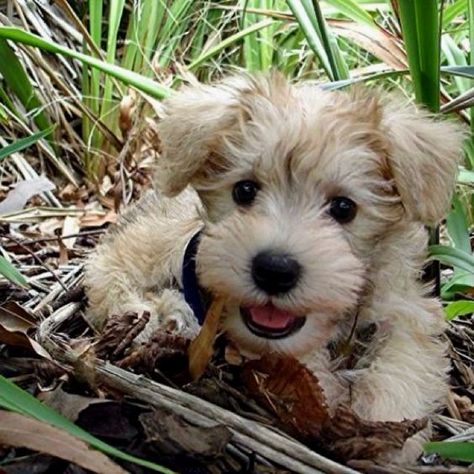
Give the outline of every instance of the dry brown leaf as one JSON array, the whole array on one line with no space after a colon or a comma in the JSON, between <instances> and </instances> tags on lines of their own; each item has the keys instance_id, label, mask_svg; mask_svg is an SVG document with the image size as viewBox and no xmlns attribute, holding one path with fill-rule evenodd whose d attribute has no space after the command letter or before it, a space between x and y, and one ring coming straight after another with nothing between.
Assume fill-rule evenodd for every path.
<instances>
[{"instance_id":1,"label":"dry brown leaf","mask_svg":"<svg viewBox=\"0 0 474 474\"><path fill-rule=\"evenodd\" d=\"M0 410L0 444L8 446L27 448L44 453L69 461L93 472L101 474L126 474L126 471L103 454L89 447L85 442L70 434L46 423L20 414Z\"/></svg>"},{"instance_id":2,"label":"dry brown leaf","mask_svg":"<svg viewBox=\"0 0 474 474\"><path fill-rule=\"evenodd\" d=\"M99 213L94 214L90 213L91 214L86 214L80 218L80 227L99 227L107 223L116 223L117 219L117 214L113 211L109 211L105 214Z\"/></svg>"},{"instance_id":3,"label":"dry brown leaf","mask_svg":"<svg viewBox=\"0 0 474 474\"><path fill-rule=\"evenodd\" d=\"M0 306L0 342L8 345L26 348L32 350L37 354L45 358L50 359L49 354L32 338L28 336L28 331L35 326L35 320L33 316L29 314L26 310L16 303L12 301Z\"/></svg>"},{"instance_id":4,"label":"dry brown leaf","mask_svg":"<svg viewBox=\"0 0 474 474\"><path fill-rule=\"evenodd\" d=\"M189 358L189 372L193 379L196 380L201 377L205 370L213 353L213 346L217 331L220 318L225 302L223 298L216 297L212 303L207 313L202 327L198 335L191 343L188 350Z\"/></svg>"},{"instance_id":5,"label":"dry brown leaf","mask_svg":"<svg viewBox=\"0 0 474 474\"><path fill-rule=\"evenodd\" d=\"M333 416L325 423L322 433L324 446L339 458L346 461L354 459L374 459L387 452L402 448L406 440L424 428L427 423L426 419L412 420L404 420L400 422L378 422L366 421L357 416L351 408L346 406L339 406Z\"/></svg>"},{"instance_id":6,"label":"dry brown leaf","mask_svg":"<svg viewBox=\"0 0 474 474\"><path fill-rule=\"evenodd\" d=\"M275 413L289 431L305 439L312 439L319 436L322 426L329 415L324 394L316 377L303 365L294 358L284 358L275 354L269 354L258 360L252 360L244 365L242 375L244 383L252 395L256 397L263 405Z\"/></svg>"},{"instance_id":7,"label":"dry brown leaf","mask_svg":"<svg viewBox=\"0 0 474 474\"><path fill-rule=\"evenodd\" d=\"M397 70L402 70L407 68L407 63L406 54L403 50L399 40L384 29L380 28L372 28L363 24L345 20L329 19L328 22L331 26L334 33L353 41L361 47L369 52L389 66Z\"/></svg>"},{"instance_id":8,"label":"dry brown leaf","mask_svg":"<svg viewBox=\"0 0 474 474\"><path fill-rule=\"evenodd\" d=\"M232 435L229 429L222 425L217 425L209 427L194 426L182 418L175 414L162 409L153 411L155 412L141 414L139 418L144 430L146 436L147 442L156 446L160 451L170 455L178 455L195 456L201 458L210 458L214 459L223 453L227 444L231 440Z\"/></svg>"},{"instance_id":9,"label":"dry brown leaf","mask_svg":"<svg viewBox=\"0 0 474 474\"><path fill-rule=\"evenodd\" d=\"M350 407L339 405L332 416L328 410L325 396L315 375L296 359L270 354L259 359L248 362L243 366L242 379L249 392L263 405L274 413L287 431L315 448L324 450L345 461L355 459L374 459L383 454L402 447L407 438L411 437L426 426L426 420L405 420L401 422L372 422L361 419Z\"/></svg>"},{"instance_id":10,"label":"dry brown leaf","mask_svg":"<svg viewBox=\"0 0 474 474\"><path fill-rule=\"evenodd\" d=\"M61 387L58 387L51 391L43 392L39 394L38 399L42 401L46 405L58 412L71 421L75 422L78 418L79 414L88 407L93 404L103 403L107 403L110 401L105 399L88 397L65 392Z\"/></svg>"}]
</instances>

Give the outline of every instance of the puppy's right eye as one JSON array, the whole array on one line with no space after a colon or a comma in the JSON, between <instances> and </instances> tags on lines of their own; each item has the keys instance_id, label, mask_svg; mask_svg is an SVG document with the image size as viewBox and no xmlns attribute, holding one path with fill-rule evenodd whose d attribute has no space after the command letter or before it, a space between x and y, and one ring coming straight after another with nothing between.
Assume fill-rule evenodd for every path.
<instances>
[{"instance_id":1,"label":"puppy's right eye","mask_svg":"<svg viewBox=\"0 0 474 474\"><path fill-rule=\"evenodd\" d=\"M236 183L233 188L232 195L234 202L239 205L246 206L250 205L254 200L260 187L257 183L251 180L244 180Z\"/></svg>"}]
</instances>

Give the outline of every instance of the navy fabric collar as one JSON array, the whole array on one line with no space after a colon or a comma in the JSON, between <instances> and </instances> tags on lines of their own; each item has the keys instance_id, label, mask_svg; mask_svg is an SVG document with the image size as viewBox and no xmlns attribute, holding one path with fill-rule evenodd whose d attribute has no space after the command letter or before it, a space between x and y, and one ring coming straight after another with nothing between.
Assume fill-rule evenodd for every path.
<instances>
[{"instance_id":1,"label":"navy fabric collar","mask_svg":"<svg viewBox=\"0 0 474 474\"><path fill-rule=\"evenodd\" d=\"M182 267L182 290L186 302L192 309L196 318L201 326L203 324L205 317L205 307L197 279L196 270L196 255L200 238L201 231L199 231L191 238L185 250Z\"/></svg>"}]
</instances>

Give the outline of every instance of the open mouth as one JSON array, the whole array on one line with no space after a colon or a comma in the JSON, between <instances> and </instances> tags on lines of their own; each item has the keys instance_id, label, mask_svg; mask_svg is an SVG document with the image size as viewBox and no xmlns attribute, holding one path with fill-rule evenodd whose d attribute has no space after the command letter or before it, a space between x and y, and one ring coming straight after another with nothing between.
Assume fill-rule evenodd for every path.
<instances>
[{"instance_id":1,"label":"open mouth","mask_svg":"<svg viewBox=\"0 0 474 474\"><path fill-rule=\"evenodd\" d=\"M269 303L263 306L240 307L240 310L243 321L251 332L257 336L269 339L278 339L287 337L296 332L306 323L306 316L297 316L285 310L276 308L273 304Z\"/></svg>"}]
</instances>

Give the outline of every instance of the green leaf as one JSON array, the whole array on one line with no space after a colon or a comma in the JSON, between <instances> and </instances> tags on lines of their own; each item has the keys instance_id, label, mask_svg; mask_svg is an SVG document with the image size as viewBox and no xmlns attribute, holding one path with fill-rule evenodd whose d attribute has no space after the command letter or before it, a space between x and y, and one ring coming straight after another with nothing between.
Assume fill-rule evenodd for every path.
<instances>
[{"instance_id":1,"label":"green leaf","mask_svg":"<svg viewBox=\"0 0 474 474\"><path fill-rule=\"evenodd\" d=\"M39 401L34 397L14 384L4 377L0 375L0 406L48 423L64 430L86 442L91 446L112 456L127 461L146 467L154 471L161 472L167 474L172 474L172 471L151 462L134 457L123 452L94 437L61 415Z\"/></svg>"},{"instance_id":2,"label":"green leaf","mask_svg":"<svg viewBox=\"0 0 474 474\"><path fill-rule=\"evenodd\" d=\"M461 461L472 462L474 461L474 443L469 441L461 442L448 441L444 442L434 442L428 443L424 446L424 450L428 453L436 453L443 457L450 459L453 459Z\"/></svg>"},{"instance_id":3,"label":"green leaf","mask_svg":"<svg viewBox=\"0 0 474 474\"><path fill-rule=\"evenodd\" d=\"M463 204L457 195L453 199L453 208L448 215L446 220L448 233L455 247L467 253L470 253L471 247L468 224Z\"/></svg>"},{"instance_id":4,"label":"green leaf","mask_svg":"<svg viewBox=\"0 0 474 474\"><path fill-rule=\"evenodd\" d=\"M441 68L441 72L444 73L449 74L456 75L472 79L474 79L474 66L444 66L442 67Z\"/></svg>"},{"instance_id":5,"label":"green leaf","mask_svg":"<svg viewBox=\"0 0 474 474\"><path fill-rule=\"evenodd\" d=\"M465 13L467 8L467 0L458 0L451 4L452 5L447 5L443 12L442 19L442 26L443 30L447 29L450 25L450 24L456 17L461 15Z\"/></svg>"},{"instance_id":6,"label":"green leaf","mask_svg":"<svg viewBox=\"0 0 474 474\"><path fill-rule=\"evenodd\" d=\"M464 270L467 272L474 274L474 258L471 254L455 248L447 246L441 245L431 245L429 248L430 255L435 259L446 265L447 265Z\"/></svg>"},{"instance_id":7,"label":"green leaf","mask_svg":"<svg viewBox=\"0 0 474 474\"><path fill-rule=\"evenodd\" d=\"M272 20L264 20L240 31L226 38L215 46L209 49L203 53L191 63L187 66L191 70L196 68L204 62L228 46L234 43L255 32L268 27L276 23Z\"/></svg>"},{"instance_id":8,"label":"green leaf","mask_svg":"<svg viewBox=\"0 0 474 474\"><path fill-rule=\"evenodd\" d=\"M365 9L360 6L353 0L325 0L325 4L326 3L332 6L349 18L356 22L364 24L371 27L376 27L376 24L371 16Z\"/></svg>"},{"instance_id":9,"label":"green leaf","mask_svg":"<svg viewBox=\"0 0 474 474\"><path fill-rule=\"evenodd\" d=\"M28 282L18 270L7 260L2 256L0 256L0 274L13 283L24 287L28 287Z\"/></svg>"},{"instance_id":10,"label":"green leaf","mask_svg":"<svg viewBox=\"0 0 474 474\"><path fill-rule=\"evenodd\" d=\"M4 78L9 87L19 99L27 111L34 111L33 120L39 129L48 129L51 125L50 121L42 110L43 104L36 94L32 84L22 64L14 52L5 39L0 39L0 73Z\"/></svg>"},{"instance_id":11,"label":"green leaf","mask_svg":"<svg viewBox=\"0 0 474 474\"><path fill-rule=\"evenodd\" d=\"M313 9L313 15L311 16L301 1L293 0L287 0L288 5L305 36L309 46L321 62L321 64L331 81L344 79L336 75L331 64L335 65L335 61L329 61L328 52L324 46L321 38L316 17Z\"/></svg>"},{"instance_id":12,"label":"green leaf","mask_svg":"<svg viewBox=\"0 0 474 474\"><path fill-rule=\"evenodd\" d=\"M6 157L12 154L20 151L27 148L35 143L41 139L49 135L55 127L53 126L45 130L36 133L24 138L18 140L13 143L6 146L0 149L0 161Z\"/></svg>"},{"instance_id":13,"label":"green leaf","mask_svg":"<svg viewBox=\"0 0 474 474\"><path fill-rule=\"evenodd\" d=\"M410 0L399 0L398 4L403 38L405 45L409 67L415 91L415 95L418 102L427 106L430 110L437 112L439 108L440 85L439 80L439 23L438 0L430 0L416 1Z\"/></svg>"},{"instance_id":14,"label":"green leaf","mask_svg":"<svg viewBox=\"0 0 474 474\"><path fill-rule=\"evenodd\" d=\"M126 84L132 86L153 97L158 99L162 99L170 95L170 90L149 78L109 63L105 62L93 57L73 50L15 27L0 27L0 38L3 38L37 47L49 52L63 55L77 59L90 66L98 69L120 80Z\"/></svg>"},{"instance_id":15,"label":"green leaf","mask_svg":"<svg viewBox=\"0 0 474 474\"><path fill-rule=\"evenodd\" d=\"M469 314L474 313L474 301L470 300L459 300L450 303L444 307L445 319L449 321L455 318L455 317Z\"/></svg>"},{"instance_id":16,"label":"green leaf","mask_svg":"<svg viewBox=\"0 0 474 474\"><path fill-rule=\"evenodd\" d=\"M474 184L474 171L468 170L464 168L461 168L458 175L457 180L459 183L464 184Z\"/></svg>"},{"instance_id":17,"label":"green leaf","mask_svg":"<svg viewBox=\"0 0 474 474\"><path fill-rule=\"evenodd\" d=\"M125 4L125 0L110 0L109 5L108 33L107 38L107 44L106 59L108 63L113 64L115 60L117 44L117 37L120 24L120 20L122 16ZM113 109L112 96L113 84L111 76L106 76L102 98L101 118L104 118L105 123L114 131L117 127L115 117L110 115L110 111Z\"/></svg>"}]
</instances>

